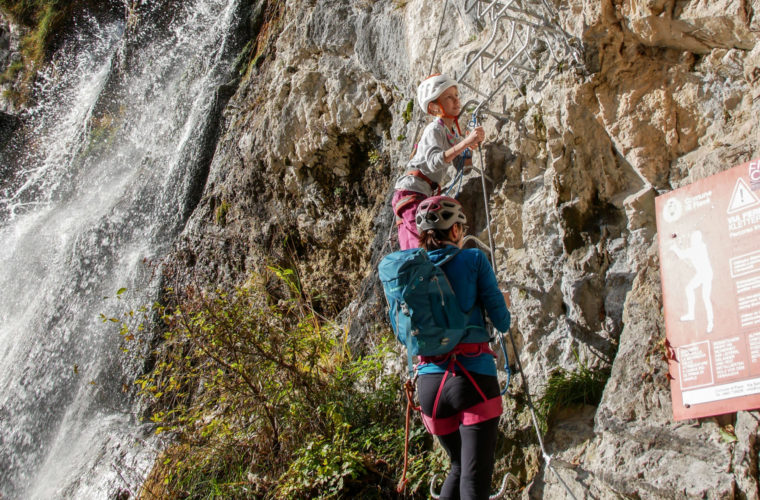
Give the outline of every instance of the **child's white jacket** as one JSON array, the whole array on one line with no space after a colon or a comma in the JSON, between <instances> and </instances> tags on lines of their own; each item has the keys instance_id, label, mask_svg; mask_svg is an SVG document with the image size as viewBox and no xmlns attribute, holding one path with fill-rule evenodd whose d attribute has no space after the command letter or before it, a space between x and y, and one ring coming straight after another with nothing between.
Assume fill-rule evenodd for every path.
<instances>
[{"instance_id":1,"label":"child's white jacket","mask_svg":"<svg viewBox=\"0 0 760 500\"><path fill-rule=\"evenodd\" d=\"M406 173L397 180L394 189L398 191L402 190L419 192L427 196L433 195L431 185L422 178L408 173L409 171L418 170L434 183L443 186L443 182L446 171L450 164L444 161L444 153L462 139L455 131L448 130L441 119L437 119L426 126L421 137L415 154L408 163Z\"/></svg>"}]
</instances>

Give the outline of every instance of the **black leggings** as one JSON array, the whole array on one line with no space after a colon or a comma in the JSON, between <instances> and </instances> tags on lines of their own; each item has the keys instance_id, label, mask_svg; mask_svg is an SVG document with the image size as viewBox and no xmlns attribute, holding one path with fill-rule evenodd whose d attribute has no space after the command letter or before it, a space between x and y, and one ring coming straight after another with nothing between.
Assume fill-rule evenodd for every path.
<instances>
[{"instance_id":1,"label":"black leggings","mask_svg":"<svg viewBox=\"0 0 760 500\"><path fill-rule=\"evenodd\" d=\"M440 493L440 499L480 500L488 498L493 470L495 449L499 417L472 425L460 425L459 430L443 436L438 436L439 441L450 457L451 467ZM454 377L448 376L440 397L435 417L444 418L458 413L483 401L483 399L467 377L460 372ZM419 375L417 386L422 411L427 415L432 416L435 400L444 374ZM497 377L469 372L487 398L497 397L500 391Z\"/></svg>"}]
</instances>

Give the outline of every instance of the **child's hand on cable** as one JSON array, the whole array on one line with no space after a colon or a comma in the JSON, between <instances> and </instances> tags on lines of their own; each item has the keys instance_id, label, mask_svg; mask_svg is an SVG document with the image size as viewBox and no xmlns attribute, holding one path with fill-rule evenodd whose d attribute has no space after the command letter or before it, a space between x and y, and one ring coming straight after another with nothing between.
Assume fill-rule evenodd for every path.
<instances>
[{"instance_id":1,"label":"child's hand on cable","mask_svg":"<svg viewBox=\"0 0 760 500\"><path fill-rule=\"evenodd\" d=\"M480 144L485 138L485 134L484 130L482 126L477 126L469 133L465 140L468 146L474 147Z\"/></svg>"}]
</instances>

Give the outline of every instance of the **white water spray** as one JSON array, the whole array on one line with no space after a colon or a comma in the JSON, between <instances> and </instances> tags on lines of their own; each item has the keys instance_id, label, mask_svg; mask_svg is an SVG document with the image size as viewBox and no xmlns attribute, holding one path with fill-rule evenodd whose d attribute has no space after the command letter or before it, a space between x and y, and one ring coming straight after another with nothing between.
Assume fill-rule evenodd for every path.
<instances>
[{"instance_id":1,"label":"white water spray","mask_svg":"<svg viewBox=\"0 0 760 500\"><path fill-rule=\"evenodd\" d=\"M151 2L143 14L147 20L165 10L165 26L159 28L137 25L86 23L78 37L63 47L35 90L38 104L26 114L24 141L16 140L9 154L17 163L13 179L0 179L0 347L0 498L106 498L121 490L131 491L146 471L155 453L123 390L140 368L119 350L120 335L99 320L100 313L111 313L115 302L102 299L124 286L126 307L137 308L158 298L160 264L193 209L208 166L209 142L218 112L217 89L230 78L239 9L238 0L195 0L183 2Z\"/></svg>"}]
</instances>

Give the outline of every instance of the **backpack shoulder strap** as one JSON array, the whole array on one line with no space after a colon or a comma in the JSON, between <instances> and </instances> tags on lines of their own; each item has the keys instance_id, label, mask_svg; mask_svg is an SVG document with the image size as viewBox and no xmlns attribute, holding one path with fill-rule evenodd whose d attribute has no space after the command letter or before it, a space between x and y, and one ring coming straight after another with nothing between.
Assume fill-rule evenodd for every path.
<instances>
[{"instance_id":1,"label":"backpack shoulder strap","mask_svg":"<svg viewBox=\"0 0 760 500\"><path fill-rule=\"evenodd\" d=\"M440 268L442 266L453 259L461 250L461 248L457 248L456 251L448 255L439 262L438 263L434 263L435 266Z\"/></svg>"},{"instance_id":2,"label":"backpack shoulder strap","mask_svg":"<svg viewBox=\"0 0 760 500\"><path fill-rule=\"evenodd\" d=\"M440 268L445 264L453 259L462 249L457 247L456 251L447 256L439 262L434 264L435 266ZM486 317L484 307L477 297L471 309L465 312L468 317L476 307L480 307L482 315L485 321ZM448 277L444 272L444 277L448 283L451 290L456 295ZM465 329L481 328L475 325L468 325Z\"/></svg>"}]
</instances>

